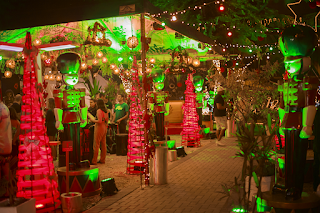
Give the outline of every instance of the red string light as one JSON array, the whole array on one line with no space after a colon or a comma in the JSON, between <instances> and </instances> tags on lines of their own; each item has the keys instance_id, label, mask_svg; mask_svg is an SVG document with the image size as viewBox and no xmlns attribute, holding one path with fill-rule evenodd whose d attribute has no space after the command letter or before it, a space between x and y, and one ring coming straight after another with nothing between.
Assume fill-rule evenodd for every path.
<instances>
[{"instance_id":1,"label":"red string light","mask_svg":"<svg viewBox=\"0 0 320 213\"><path fill-rule=\"evenodd\" d=\"M182 137L182 145L193 146L191 147L196 147L200 146L200 137L199 130L200 132L200 127L198 123L199 118L196 109L196 95L194 91L194 86L191 80L191 78L192 74L189 74L187 79L185 82L186 86L185 97L185 102L183 106L184 114L183 124L183 129L181 133Z\"/></svg>"},{"instance_id":2,"label":"red string light","mask_svg":"<svg viewBox=\"0 0 320 213\"><path fill-rule=\"evenodd\" d=\"M143 113L140 101L138 97L138 92L139 88L141 90L138 74L138 70L133 68L132 71L132 82L136 82L136 84L132 84L132 90L130 96L130 105L129 128L128 146L127 161L127 172L130 174L137 174L141 172L141 171L134 168L141 167L145 168L144 147L144 124ZM135 61L133 66L135 66Z\"/></svg>"},{"instance_id":3,"label":"red string light","mask_svg":"<svg viewBox=\"0 0 320 213\"><path fill-rule=\"evenodd\" d=\"M17 184L18 189L17 193L17 197L32 198L36 199L37 212L47 212L52 211L60 205L58 186L56 180L56 175L54 171L54 167L51 154L51 150L49 146L49 140L46 134L45 121L42 113L40 101L42 94L36 88L37 81L36 76L36 66L34 62L38 53L38 49L32 46L30 33L27 33L26 42L26 46L24 51L25 62L23 80L23 89L21 125L22 134L19 136L21 143L19 147L19 158L17 174L18 181Z\"/></svg>"}]
</instances>

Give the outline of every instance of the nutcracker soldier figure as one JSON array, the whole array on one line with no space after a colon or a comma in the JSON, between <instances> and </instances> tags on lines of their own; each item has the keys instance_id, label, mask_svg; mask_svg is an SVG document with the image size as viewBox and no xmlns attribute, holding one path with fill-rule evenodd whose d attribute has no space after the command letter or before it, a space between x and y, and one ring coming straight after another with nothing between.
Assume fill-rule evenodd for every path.
<instances>
[{"instance_id":1,"label":"nutcracker soldier figure","mask_svg":"<svg viewBox=\"0 0 320 213\"><path fill-rule=\"evenodd\" d=\"M312 126L316 111L315 102L315 98L319 82L317 78L313 74L311 66L311 60L310 56L313 52L317 43L317 36L313 29L307 26L296 25L287 28L283 31L279 39L280 48L285 58L284 59L285 68L288 75L285 77L284 82L279 82L280 101L279 114L281 124L279 133L285 136L285 186L276 183L273 189L274 193L278 191L285 191L285 198L289 200L295 200L300 199L303 188L305 163L308 144L308 139L312 133Z\"/></svg>"},{"instance_id":2,"label":"nutcracker soldier figure","mask_svg":"<svg viewBox=\"0 0 320 213\"><path fill-rule=\"evenodd\" d=\"M164 74L163 70L154 70L152 73L153 81L153 85L154 91L152 91L148 92L148 102L149 108L152 112L154 114L156 127L157 141L161 141L165 139L164 128L164 116L169 114L169 108L170 106L168 102L168 92L162 91L164 87L165 74Z\"/></svg>"},{"instance_id":3,"label":"nutcracker soldier figure","mask_svg":"<svg viewBox=\"0 0 320 213\"><path fill-rule=\"evenodd\" d=\"M87 122L87 108L85 105L85 89L75 89L74 85L78 83L78 73L80 66L80 58L77 54L73 53L63 53L57 58L58 68L63 75L63 79L67 85L64 90L54 90L53 93L55 100L56 107L54 111L56 120L56 128L59 130L64 130L64 141L73 141L73 150L70 154L70 170L75 170L80 167L80 127L86 126ZM87 162L86 167L91 167Z\"/></svg>"},{"instance_id":4,"label":"nutcracker soldier figure","mask_svg":"<svg viewBox=\"0 0 320 213\"><path fill-rule=\"evenodd\" d=\"M206 108L207 104L207 100L206 100L203 98L207 95L202 91L203 89L204 80L201 75L197 75L193 77L193 81L195 89L196 97L196 108L198 116L199 116L198 124L201 128L202 122L202 109Z\"/></svg>"}]
</instances>

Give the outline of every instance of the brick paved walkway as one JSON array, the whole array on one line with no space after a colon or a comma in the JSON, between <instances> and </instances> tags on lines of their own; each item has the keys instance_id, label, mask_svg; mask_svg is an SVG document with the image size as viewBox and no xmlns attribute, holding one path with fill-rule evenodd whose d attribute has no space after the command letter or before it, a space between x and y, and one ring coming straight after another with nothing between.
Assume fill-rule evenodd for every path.
<instances>
[{"instance_id":1,"label":"brick paved walkway","mask_svg":"<svg viewBox=\"0 0 320 213\"><path fill-rule=\"evenodd\" d=\"M226 199L218 200L224 195L218 192L222 191L221 184L233 182L235 176L239 176L241 168L241 158L230 158L235 155L237 150L235 138L226 138L222 140L228 146L220 147L215 145L214 140L207 145L199 148L194 152L170 165L168 170L168 184L164 185L158 185L147 187L142 190L135 187L127 188L118 192L118 194L105 198L94 207L86 211L86 213L130 212L148 212L152 213L163 212L204 212L219 213L225 203Z\"/></svg>"}]
</instances>

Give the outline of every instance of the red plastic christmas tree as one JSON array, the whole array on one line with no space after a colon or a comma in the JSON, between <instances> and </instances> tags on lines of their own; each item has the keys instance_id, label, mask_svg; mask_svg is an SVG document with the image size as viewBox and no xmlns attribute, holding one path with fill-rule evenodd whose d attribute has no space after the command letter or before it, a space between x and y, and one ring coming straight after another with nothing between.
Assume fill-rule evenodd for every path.
<instances>
[{"instance_id":1,"label":"red plastic christmas tree","mask_svg":"<svg viewBox=\"0 0 320 213\"><path fill-rule=\"evenodd\" d=\"M132 90L130 96L130 105L129 128L128 146L127 161L127 172L130 174L136 174L142 172L139 170L143 170L145 166L144 163L144 122L142 109L140 101L138 97L138 90L141 90L138 74L138 70L136 68L136 59L134 61L132 72Z\"/></svg>"},{"instance_id":2,"label":"red plastic christmas tree","mask_svg":"<svg viewBox=\"0 0 320 213\"><path fill-rule=\"evenodd\" d=\"M185 97L185 102L183 106L184 114L183 124L183 129L181 133L182 137L182 145L186 145L192 147L196 147L200 146L200 134L199 136L200 127L198 124L198 120L199 118L196 109L196 95L194 91L194 86L191 80L192 75L190 74L189 74L187 79L185 82L186 86Z\"/></svg>"},{"instance_id":3,"label":"red plastic christmas tree","mask_svg":"<svg viewBox=\"0 0 320 213\"><path fill-rule=\"evenodd\" d=\"M37 212L47 212L52 211L60 205L58 186L56 179L56 175L54 171L54 167L49 144L49 140L46 134L45 122L41 108L41 102L42 94L36 86L37 84L36 69L37 69L36 58L38 53L38 49L32 46L30 33L28 31L26 38L26 43L23 51L25 60L23 80L23 89L21 125L22 134L20 135L19 158L17 174L18 181L17 184L18 189L17 193L17 197L32 198L36 198L36 204Z\"/></svg>"}]
</instances>

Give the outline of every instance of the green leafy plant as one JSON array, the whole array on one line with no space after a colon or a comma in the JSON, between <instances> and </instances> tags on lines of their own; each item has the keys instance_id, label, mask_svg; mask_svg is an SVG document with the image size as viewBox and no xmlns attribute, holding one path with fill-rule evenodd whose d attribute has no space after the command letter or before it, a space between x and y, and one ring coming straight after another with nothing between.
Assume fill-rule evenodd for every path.
<instances>
[{"instance_id":1,"label":"green leafy plant","mask_svg":"<svg viewBox=\"0 0 320 213\"><path fill-rule=\"evenodd\" d=\"M90 97L94 99L97 93L100 91L101 87L99 84L99 83L95 78L91 71L87 71L89 72L83 72L81 76L81 78L85 81L79 83L83 83L87 89L88 89L90 93ZM90 81L90 75L92 79L92 84Z\"/></svg>"}]
</instances>

